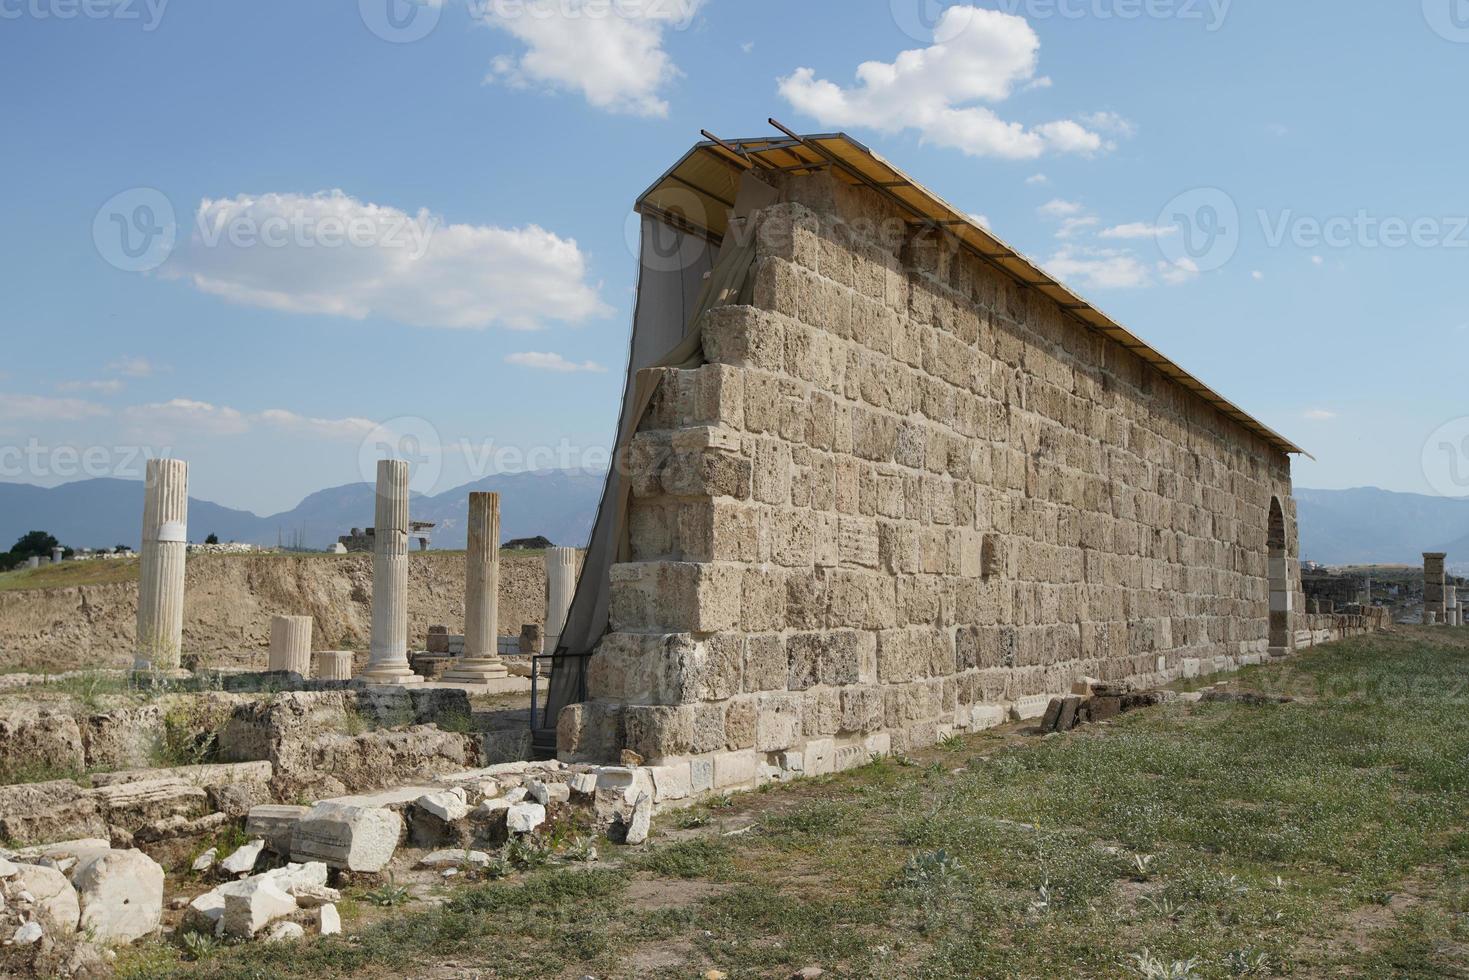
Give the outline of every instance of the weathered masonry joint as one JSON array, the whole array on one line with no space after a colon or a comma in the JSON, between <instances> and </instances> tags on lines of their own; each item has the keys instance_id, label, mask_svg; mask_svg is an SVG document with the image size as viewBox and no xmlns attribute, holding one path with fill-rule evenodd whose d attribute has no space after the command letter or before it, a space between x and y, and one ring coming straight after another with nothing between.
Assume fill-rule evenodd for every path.
<instances>
[{"instance_id":1,"label":"weathered masonry joint","mask_svg":"<svg viewBox=\"0 0 1469 980\"><path fill-rule=\"evenodd\" d=\"M557 749L564 760L611 761L628 749L697 790L741 788L792 773L822 773L1041 710L1080 676L1151 683L1289 653L1297 643L1296 609L1303 609L1289 453L1297 450L1150 350L1086 323L1051 293L1019 282L1015 269L915 220L912 210L801 143L791 143L782 169L739 174L741 195L758 179L765 201L726 229L716 278L734 250L744 250L749 274L693 323L701 356L642 372L654 394L625 445L625 546L608 573L608 631L587 661L584 699L560 711ZM844 137L822 137L828 145L866 152Z\"/></svg>"}]
</instances>

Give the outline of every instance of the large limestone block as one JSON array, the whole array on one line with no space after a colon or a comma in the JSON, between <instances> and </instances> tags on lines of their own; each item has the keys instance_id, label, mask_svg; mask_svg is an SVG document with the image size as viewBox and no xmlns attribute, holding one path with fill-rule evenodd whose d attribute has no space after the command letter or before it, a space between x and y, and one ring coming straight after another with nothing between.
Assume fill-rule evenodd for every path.
<instances>
[{"instance_id":1,"label":"large limestone block","mask_svg":"<svg viewBox=\"0 0 1469 980\"><path fill-rule=\"evenodd\" d=\"M129 943L158 929L162 915L164 880L164 869L140 850L111 850L82 862L73 871L72 880L80 901L80 929L90 933L96 941L103 943Z\"/></svg>"},{"instance_id":2,"label":"large limestone block","mask_svg":"<svg viewBox=\"0 0 1469 980\"><path fill-rule=\"evenodd\" d=\"M4 893L8 904L13 907L21 904L21 893L28 893L33 899L32 911L49 935L68 935L76 931L80 914L80 906L77 893L62 872L52 867L22 864L16 866L16 873L7 880Z\"/></svg>"},{"instance_id":3,"label":"large limestone block","mask_svg":"<svg viewBox=\"0 0 1469 980\"><path fill-rule=\"evenodd\" d=\"M75 838L108 838L108 829L100 808L90 791L83 789L70 780L57 780L48 782L0 786L0 837L14 842L54 841Z\"/></svg>"},{"instance_id":4,"label":"large limestone block","mask_svg":"<svg viewBox=\"0 0 1469 980\"><path fill-rule=\"evenodd\" d=\"M163 778L95 788L93 792L109 823L129 830L179 817L191 820L210 812L208 793L200 787L176 778Z\"/></svg>"},{"instance_id":5,"label":"large limestone block","mask_svg":"<svg viewBox=\"0 0 1469 980\"><path fill-rule=\"evenodd\" d=\"M332 867L364 872L379 872L387 865L396 849L403 826L402 817L390 810L320 802L310 810L295 827L292 840L292 858L297 861L321 861Z\"/></svg>"},{"instance_id":6,"label":"large limestone block","mask_svg":"<svg viewBox=\"0 0 1469 980\"><path fill-rule=\"evenodd\" d=\"M267 847L279 855L288 856L291 852L292 835L296 826L309 811L309 807L297 805L260 804L251 808L246 818L245 831L247 837L264 839Z\"/></svg>"},{"instance_id":7,"label":"large limestone block","mask_svg":"<svg viewBox=\"0 0 1469 980\"><path fill-rule=\"evenodd\" d=\"M74 770L79 772L85 768L85 755L81 731L73 714L50 708L39 708L30 704L12 704L0 709L0 769L11 774L42 765L53 770Z\"/></svg>"},{"instance_id":8,"label":"large limestone block","mask_svg":"<svg viewBox=\"0 0 1469 980\"><path fill-rule=\"evenodd\" d=\"M226 936L243 939L253 937L258 931L273 921L297 911L297 902L274 877L257 876L219 888L223 896L222 931Z\"/></svg>"},{"instance_id":9,"label":"large limestone block","mask_svg":"<svg viewBox=\"0 0 1469 980\"><path fill-rule=\"evenodd\" d=\"M163 733L163 708L157 704L132 708L124 708L88 716L82 719L80 726L86 758L86 766L90 769L104 768L113 769L131 766L146 766L157 742Z\"/></svg>"}]
</instances>

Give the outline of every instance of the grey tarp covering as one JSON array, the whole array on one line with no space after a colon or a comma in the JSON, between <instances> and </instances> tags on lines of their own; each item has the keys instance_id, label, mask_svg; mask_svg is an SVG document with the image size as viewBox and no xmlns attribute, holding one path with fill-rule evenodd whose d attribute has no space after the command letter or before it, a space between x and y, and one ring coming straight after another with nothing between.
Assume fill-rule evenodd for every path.
<instances>
[{"instance_id":1,"label":"grey tarp covering","mask_svg":"<svg viewBox=\"0 0 1469 980\"><path fill-rule=\"evenodd\" d=\"M702 345L697 325L704 311L713 306L736 301L746 281L754 256L753 238L742 233L748 213L775 201L776 190L746 174L732 212L731 232L722 248L646 215L641 222L640 268L629 356L614 452L571 607L555 655L545 711L538 722L543 732L554 730L560 709L580 699L585 659L608 629L608 574L613 563L627 559L625 516L628 490L622 457L651 401L654 386L648 378L640 383L639 372L651 367L694 367L703 363Z\"/></svg>"}]
</instances>

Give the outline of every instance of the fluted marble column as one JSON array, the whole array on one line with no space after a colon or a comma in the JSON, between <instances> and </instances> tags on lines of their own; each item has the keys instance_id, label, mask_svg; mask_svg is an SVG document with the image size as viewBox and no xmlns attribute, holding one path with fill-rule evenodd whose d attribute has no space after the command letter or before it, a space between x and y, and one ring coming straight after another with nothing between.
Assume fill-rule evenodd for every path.
<instances>
[{"instance_id":1,"label":"fluted marble column","mask_svg":"<svg viewBox=\"0 0 1469 980\"><path fill-rule=\"evenodd\" d=\"M545 560L547 580L547 607L544 630L544 647L546 654L554 653L563 631L575 591L578 573L576 548L555 547L547 550Z\"/></svg>"},{"instance_id":2,"label":"fluted marble column","mask_svg":"<svg viewBox=\"0 0 1469 980\"><path fill-rule=\"evenodd\" d=\"M370 684L415 684L424 679L411 671L407 657L407 606L409 470L407 462L399 460L380 460L377 467L374 544L373 592L369 662L361 677Z\"/></svg>"},{"instance_id":3,"label":"fluted marble column","mask_svg":"<svg viewBox=\"0 0 1469 980\"><path fill-rule=\"evenodd\" d=\"M187 534L187 463L176 459L149 459L146 465L143 525L136 632L135 669L177 670L180 665Z\"/></svg>"},{"instance_id":4,"label":"fluted marble column","mask_svg":"<svg viewBox=\"0 0 1469 980\"><path fill-rule=\"evenodd\" d=\"M465 627L464 650L459 662L441 678L451 683L484 683L507 676L508 672L498 653L499 543L500 536L499 494L489 492L473 492L469 497L466 558L465 563Z\"/></svg>"},{"instance_id":5,"label":"fluted marble column","mask_svg":"<svg viewBox=\"0 0 1469 980\"><path fill-rule=\"evenodd\" d=\"M308 616L281 615L272 617L268 667L269 671L287 671L296 673L305 678L310 676L312 627L314 618Z\"/></svg>"},{"instance_id":6,"label":"fluted marble column","mask_svg":"<svg viewBox=\"0 0 1469 980\"><path fill-rule=\"evenodd\" d=\"M321 651L317 653L317 678L323 680L336 680L343 681L350 680L352 675L353 655L351 651L342 651Z\"/></svg>"}]
</instances>

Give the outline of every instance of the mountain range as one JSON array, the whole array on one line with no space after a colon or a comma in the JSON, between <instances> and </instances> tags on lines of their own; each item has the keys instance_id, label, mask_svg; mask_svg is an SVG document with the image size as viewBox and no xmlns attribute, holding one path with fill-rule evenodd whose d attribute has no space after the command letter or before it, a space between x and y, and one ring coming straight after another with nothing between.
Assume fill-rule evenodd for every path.
<instances>
[{"instance_id":1,"label":"mountain range","mask_svg":"<svg viewBox=\"0 0 1469 980\"><path fill-rule=\"evenodd\" d=\"M1329 490L1295 489L1302 557L1328 564L1381 563L1420 563L1422 551L1448 551L1451 567L1459 555L1469 565L1469 498L1448 498L1367 488ZM552 470L491 476L436 495L414 494L409 505L412 519L437 522L431 538L432 548L464 548L468 492L481 490L500 492L502 540L543 535L559 545L583 546L591 530L604 479L603 473L578 470ZM30 530L46 530L71 547L138 546L143 483L104 478L84 480L51 488L0 483L0 549ZM326 549L352 528L373 524L374 488L365 481L313 492L291 510L265 517L191 497L189 516L190 539L198 540L213 532L222 540L268 545L298 541L307 548Z\"/></svg>"},{"instance_id":2,"label":"mountain range","mask_svg":"<svg viewBox=\"0 0 1469 980\"><path fill-rule=\"evenodd\" d=\"M552 470L490 476L436 495L412 494L409 515L415 521L432 521L431 548L462 549L466 544L467 496L472 491L500 492L501 540L542 535L559 545L583 547L591 531L604 480L604 473L579 470ZM138 548L143 500L143 482L98 477L49 488L0 482L0 550L31 530L46 530L68 547L109 548L119 543ZM321 490L307 496L293 509L264 517L192 497L189 502L188 527L190 541L201 541L212 532L221 540L272 546L282 542L319 550L328 548L353 527L366 528L374 523L374 487L364 482Z\"/></svg>"}]
</instances>

